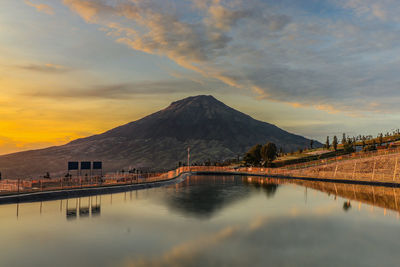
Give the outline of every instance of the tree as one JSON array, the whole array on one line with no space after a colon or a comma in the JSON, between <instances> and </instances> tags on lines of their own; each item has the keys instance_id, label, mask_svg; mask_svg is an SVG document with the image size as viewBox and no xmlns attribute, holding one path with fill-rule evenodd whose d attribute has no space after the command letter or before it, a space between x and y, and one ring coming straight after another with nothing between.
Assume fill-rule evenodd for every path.
<instances>
[{"instance_id":1,"label":"tree","mask_svg":"<svg viewBox=\"0 0 400 267\"><path fill-rule=\"evenodd\" d=\"M338 140L337 139L336 134L333 139L332 145L335 151L337 151Z\"/></svg>"},{"instance_id":2,"label":"tree","mask_svg":"<svg viewBox=\"0 0 400 267\"><path fill-rule=\"evenodd\" d=\"M314 140L311 139L310 142L310 148L313 149Z\"/></svg>"},{"instance_id":3,"label":"tree","mask_svg":"<svg viewBox=\"0 0 400 267\"><path fill-rule=\"evenodd\" d=\"M383 135L384 134L380 133L379 137L378 141L379 139L379 146L381 146L383 142Z\"/></svg>"},{"instance_id":4,"label":"tree","mask_svg":"<svg viewBox=\"0 0 400 267\"><path fill-rule=\"evenodd\" d=\"M346 138L346 134L344 132L343 135L341 143L344 144L342 145L346 144L347 140Z\"/></svg>"},{"instance_id":5,"label":"tree","mask_svg":"<svg viewBox=\"0 0 400 267\"><path fill-rule=\"evenodd\" d=\"M270 163L276 158L277 154L277 148L275 144L269 142L261 148L261 153L262 159L263 159L265 163Z\"/></svg>"},{"instance_id":6,"label":"tree","mask_svg":"<svg viewBox=\"0 0 400 267\"><path fill-rule=\"evenodd\" d=\"M348 138L347 142L345 143L344 143L343 147L345 152L350 153L354 152L354 149L353 144L354 144L351 138Z\"/></svg>"},{"instance_id":7,"label":"tree","mask_svg":"<svg viewBox=\"0 0 400 267\"><path fill-rule=\"evenodd\" d=\"M262 146L259 144L258 144L254 146L245 154L244 159L244 160L248 165L259 166L262 158L261 157L261 150Z\"/></svg>"},{"instance_id":8,"label":"tree","mask_svg":"<svg viewBox=\"0 0 400 267\"><path fill-rule=\"evenodd\" d=\"M345 201L347 202L344 202L343 206L343 210L347 212L351 207L351 205L350 201Z\"/></svg>"},{"instance_id":9,"label":"tree","mask_svg":"<svg viewBox=\"0 0 400 267\"><path fill-rule=\"evenodd\" d=\"M331 148L330 147L330 145L329 136L327 136L325 147L327 149Z\"/></svg>"},{"instance_id":10,"label":"tree","mask_svg":"<svg viewBox=\"0 0 400 267\"><path fill-rule=\"evenodd\" d=\"M372 144L373 145L368 145L364 147L363 146L363 150L364 152L369 151L375 151L376 149L376 147Z\"/></svg>"}]
</instances>

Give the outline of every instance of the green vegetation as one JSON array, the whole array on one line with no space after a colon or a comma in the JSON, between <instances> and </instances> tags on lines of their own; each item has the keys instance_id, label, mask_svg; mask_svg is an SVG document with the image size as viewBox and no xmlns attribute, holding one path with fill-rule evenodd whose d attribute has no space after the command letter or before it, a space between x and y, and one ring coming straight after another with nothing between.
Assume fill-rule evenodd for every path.
<instances>
[{"instance_id":1,"label":"green vegetation","mask_svg":"<svg viewBox=\"0 0 400 267\"><path fill-rule=\"evenodd\" d=\"M273 143L268 143L264 145L263 146L259 144L258 144L254 146L247 152L246 153L243 159L244 163L248 166L270 166L273 161L277 156L277 148L275 144Z\"/></svg>"},{"instance_id":2,"label":"green vegetation","mask_svg":"<svg viewBox=\"0 0 400 267\"><path fill-rule=\"evenodd\" d=\"M251 148L250 149L245 155L244 158L244 162L247 164L245 165L256 166L260 166L261 158L261 149L262 147L259 143Z\"/></svg>"},{"instance_id":3,"label":"green vegetation","mask_svg":"<svg viewBox=\"0 0 400 267\"><path fill-rule=\"evenodd\" d=\"M355 151L354 144L355 146L355 142L352 139L348 138L348 139L344 141L344 144L342 141L344 151L347 153L351 153Z\"/></svg>"},{"instance_id":4,"label":"green vegetation","mask_svg":"<svg viewBox=\"0 0 400 267\"><path fill-rule=\"evenodd\" d=\"M400 130L395 130L392 134L386 133L385 135L381 133L374 138L371 135L365 136L360 135L351 137L343 133L340 145L337 136L333 136L331 144L330 141L330 137L327 136L325 144L322 148L313 148L314 141L310 140L310 146L294 151L283 153L281 146L278 154L276 147L273 143L268 143L263 146L259 144L252 147L245 155L243 159L242 164L249 166L279 167L287 165L306 162L316 160L329 158L352 153L361 150L365 152L380 149L400 146Z\"/></svg>"},{"instance_id":5,"label":"green vegetation","mask_svg":"<svg viewBox=\"0 0 400 267\"><path fill-rule=\"evenodd\" d=\"M334 149L334 151L337 151L338 141L336 135L335 135L333 139L333 141L332 145Z\"/></svg>"},{"instance_id":6,"label":"green vegetation","mask_svg":"<svg viewBox=\"0 0 400 267\"><path fill-rule=\"evenodd\" d=\"M261 148L261 154L262 158L264 161L264 165L269 164L273 162L277 156L277 148L275 144L269 142Z\"/></svg>"}]
</instances>

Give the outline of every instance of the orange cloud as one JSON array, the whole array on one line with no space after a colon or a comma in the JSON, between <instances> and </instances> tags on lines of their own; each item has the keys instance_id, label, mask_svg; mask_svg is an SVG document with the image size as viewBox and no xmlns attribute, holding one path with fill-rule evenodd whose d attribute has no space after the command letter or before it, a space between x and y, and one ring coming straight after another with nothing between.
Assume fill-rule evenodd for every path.
<instances>
[{"instance_id":1,"label":"orange cloud","mask_svg":"<svg viewBox=\"0 0 400 267\"><path fill-rule=\"evenodd\" d=\"M46 4L36 4L28 0L25 0L25 4L26 4L32 7L36 8L37 11L45 13L49 15L54 15L54 9L50 6Z\"/></svg>"},{"instance_id":2,"label":"orange cloud","mask_svg":"<svg viewBox=\"0 0 400 267\"><path fill-rule=\"evenodd\" d=\"M271 101L287 103L293 105L289 99L285 100L273 94L277 89L272 90L266 85L260 85L243 75L229 71L229 65L220 64L217 58L222 58L231 39L227 34L239 19L251 17L252 11L230 9L224 6L218 1L207 1L199 4L199 1L194 1L195 6L205 12L203 23L198 24L185 21L174 15L160 11L156 8L146 5L140 0L112 5L100 1L78 0L64 0L63 3L89 23L96 23L102 26L100 30L105 31L107 35L116 37L116 42L125 44L135 50L168 57L180 66L198 73L207 78L218 80L229 86L245 90L250 90L256 94L259 99L267 99ZM289 19L283 16L271 16L266 23L272 27L271 31L279 30L287 24ZM340 112L332 106L323 104L317 105L296 101L295 107L302 105L312 106L317 109L326 111L330 113ZM131 22L126 24L126 19Z\"/></svg>"},{"instance_id":3,"label":"orange cloud","mask_svg":"<svg viewBox=\"0 0 400 267\"><path fill-rule=\"evenodd\" d=\"M70 7L70 9L80 15L86 22L91 23L96 23L98 19L98 15L103 12L106 11L111 11L112 9L107 7L107 6L100 4L97 3L93 1L71 0L63 0L64 4Z\"/></svg>"},{"instance_id":4,"label":"orange cloud","mask_svg":"<svg viewBox=\"0 0 400 267\"><path fill-rule=\"evenodd\" d=\"M195 256L201 251L207 248L218 245L220 243L236 234L240 230L239 227L228 226L217 232L210 235L205 236L199 239L183 243L179 245L173 247L168 251L167 251L160 257L152 259L142 259L131 261L127 260L124 266L138 267L143 266L177 266L186 265L191 262L193 257Z\"/></svg>"}]
</instances>

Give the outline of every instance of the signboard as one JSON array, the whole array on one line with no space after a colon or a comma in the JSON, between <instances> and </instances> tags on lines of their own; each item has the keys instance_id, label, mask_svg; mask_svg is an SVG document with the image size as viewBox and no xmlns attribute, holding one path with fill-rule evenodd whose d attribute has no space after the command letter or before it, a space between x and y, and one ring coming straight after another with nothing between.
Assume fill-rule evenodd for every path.
<instances>
[{"instance_id":1,"label":"signboard","mask_svg":"<svg viewBox=\"0 0 400 267\"><path fill-rule=\"evenodd\" d=\"M102 168L102 162L100 161L94 161L93 164L93 169L96 170L101 170Z\"/></svg>"},{"instance_id":2,"label":"signboard","mask_svg":"<svg viewBox=\"0 0 400 267\"><path fill-rule=\"evenodd\" d=\"M91 168L91 162L82 161L81 164L81 170L90 170Z\"/></svg>"},{"instance_id":3,"label":"signboard","mask_svg":"<svg viewBox=\"0 0 400 267\"><path fill-rule=\"evenodd\" d=\"M77 170L79 169L79 165L78 162L68 162L68 170Z\"/></svg>"}]
</instances>

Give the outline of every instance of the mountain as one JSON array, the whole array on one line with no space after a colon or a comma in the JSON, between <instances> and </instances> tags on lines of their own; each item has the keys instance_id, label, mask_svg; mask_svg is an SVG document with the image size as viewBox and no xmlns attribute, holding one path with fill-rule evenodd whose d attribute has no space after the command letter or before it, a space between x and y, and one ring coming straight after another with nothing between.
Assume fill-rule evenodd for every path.
<instances>
[{"instance_id":1,"label":"mountain","mask_svg":"<svg viewBox=\"0 0 400 267\"><path fill-rule=\"evenodd\" d=\"M30 151L16 153L0 156L0 170L5 178L32 177L49 172L53 176L65 174L67 161L96 160L102 160L106 172L131 168L147 168L158 170L174 168L179 161L186 162L187 152L187 146L191 148L191 162L203 162L209 159L213 161L234 158L242 154L255 144L260 143L272 142L287 151L299 149L309 146L311 140L285 131L271 124L256 120L247 115L228 106L211 96L201 95L187 98L172 103L166 108L155 113L138 120L110 130L101 134L75 140L65 145ZM321 144L315 142L316 146Z\"/></svg>"}]
</instances>

